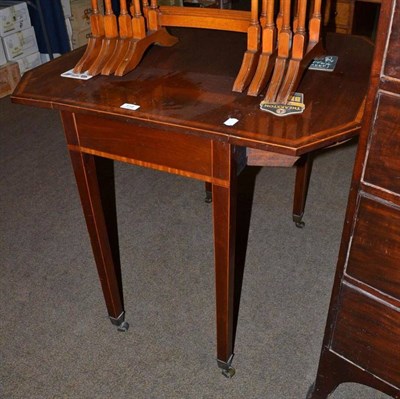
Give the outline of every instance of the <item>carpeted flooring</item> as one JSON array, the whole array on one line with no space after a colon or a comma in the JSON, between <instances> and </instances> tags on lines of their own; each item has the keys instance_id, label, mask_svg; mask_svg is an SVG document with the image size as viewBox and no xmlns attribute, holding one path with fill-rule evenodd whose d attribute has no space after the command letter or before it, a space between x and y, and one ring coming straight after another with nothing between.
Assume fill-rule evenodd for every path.
<instances>
[{"instance_id":1,"label":"carpeted flooring","mask_svg":"<svg viewBox=\"0 0 400 399\"><path fill-rule=\"evenodd\" d=\"M344 146L320 155L315 160L306 211L304 229L297 229L291 221L294 169L264 168L257 174L237 330L234 363L237 373L232 380L224 379L215 364L215 329L211 207L203 201L203 183L159 172L116 163L117 199L126 312L130 327L127 333L119 333L108 320L58 114L52 111L13 105L7 97L0 101L0 174L0 399L109 399L122 398L145 399L291 399L304 398L316 373L340 239L355 152L355 145ZM387 396L357 384L344 384L333 394L332 399L379 399ZM246 199L246 185L243 177L242 201Z\"/></svg>"}]
</instances>

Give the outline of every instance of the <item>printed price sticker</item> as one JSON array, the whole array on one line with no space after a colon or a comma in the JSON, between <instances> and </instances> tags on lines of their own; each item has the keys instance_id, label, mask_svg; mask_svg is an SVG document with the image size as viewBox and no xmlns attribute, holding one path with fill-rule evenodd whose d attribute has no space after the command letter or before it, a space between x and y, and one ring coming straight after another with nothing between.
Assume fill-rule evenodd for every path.
<instances>
[{"instance_id":1,"label":"printed price sticker","mask_svg":"<svg viewBox=\"0 0 400 399\"><path fill-rule=\"evenodd\" d=\"M93 76L88 74L87 71L82 73L78 73L78 74L73 72L73 69L71 69L61 74L62 77L70 78L74 79L83 80L88 80L92 78Z\"/></svg>"},{"instance_id":2,"label":"printed price sticker","mask_svg":"<svg viewBox=\"0 0 400 399\"><path fill-rule=\"evenodd\" d=\"M140 108L140 105L128 103L124 103L124 104L119 107L121 108L130 110L134 110L134 111Z\"/></svg>"},{"instance_id":3,"label":"printed price sticker","mask_svg":"<svg viewBox=\"0 0 400 399\"><path fill-rule=\"evenodd\" d=\"M234 126L239 120L235 118L228 118L224 123L225 125L230 126Z\"/></svg>"}]
</instances>

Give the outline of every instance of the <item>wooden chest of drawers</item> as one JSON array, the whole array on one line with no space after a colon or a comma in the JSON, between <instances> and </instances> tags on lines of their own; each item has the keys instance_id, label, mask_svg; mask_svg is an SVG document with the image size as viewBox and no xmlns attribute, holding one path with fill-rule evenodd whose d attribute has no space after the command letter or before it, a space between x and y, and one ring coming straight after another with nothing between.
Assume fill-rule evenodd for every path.
<instances>
[{"instance_id":1,"label":"wooden chest of drawers","mask_svg":"<svg viewBox=\"0 0 400 399\"><path fill-rule=\"evenodd\" d=\"M356 382L370 386L396 398L400 398L400 0L385 0L382 4L376 51L371 74L371 82L353 177L334 286L317 378L308 395L308 399L325 399L342 382Z\"/></svg>"}]
</instances>

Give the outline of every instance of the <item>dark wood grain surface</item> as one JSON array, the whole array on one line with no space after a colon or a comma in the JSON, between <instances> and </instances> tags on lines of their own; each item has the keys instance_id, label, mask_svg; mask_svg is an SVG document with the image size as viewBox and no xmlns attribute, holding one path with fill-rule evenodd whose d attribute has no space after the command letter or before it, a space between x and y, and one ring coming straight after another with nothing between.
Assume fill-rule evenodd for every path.
<instances>
[{"instance_id":1,"label":"dark wood grain surface","mask_svg":"<svg viewBox=\"0 0 400 399\"><path fill-rule=\"evenodd\" d=\"M385 307L383 303L379 302L346 284L342 289L341 307L338 315L338 319L333 338L332 350L349 359L363 369L375 375L392 384L396 385L400 379L400 370L398 366L400 359L398 332L400 328L400 314L398 309Z\"/></svg>"},{"instance_id":2,"label":"dark wood grain surface","mask_svg":"<svg viewBox=\"0 0 400 399\"><path fill-rule=\"evenodd\" d=\"M398 161L400 150L400 114L398 111L400 108L400 97L384 93L379 96L379 101L377 109L375 129L375 133L371 138L371 144L369 152L367 155L367 162L363 180L367 183L392 192L396 194L400 194L400 164Z\"/></svg>"},{"instance_id":3,"label":"dark wood grain surface","mask_svg":"<svg viewBox=\"0 0 400 399\"><path fill-rule=\"evenodd\" d=\"M400 301L400 270L398 266L398 262L400 258L400 237L399 233L400 217L400 209L387 202L379 202L373 199L361 197L358 212L358 221L354 232L346 271L350 276L387 295L390 295Z\"/></svg>"},{"instance_id":4,"label":"dark wood grain surface","mask_svg":"<svg viewBox=\"0 0 400 399\"><path fill-rule=\"evenodd\" d=\"M197 134L217 136L234 144L269 150L290 155L299 155L345 139L355 134L360 125L360 110L366 92L373 46L363 38L341 35L331 35L327 37L327 54L339 56L339 61L334 73L307 71L299 89L305 96L306 109L302 115L280 118L261 111L258 106L263 97L251 97L231 90L246 44L244 34L195 29L176 29L172 32L180 39L179 43L171 48L151 47L136 70L123 77L107 76L98 76L87 81L80 81L61 77L60 74L72 68L81 55L82 50L75 51L27 73L12 97L15 102L76 112L99 113L103 116L155 123L162 127L182 128L186 132ZM137 111L124 110L119 107L125 102L141 105ZM224 121L230 117L236 118L240 121L233 127L224 126Z\"/></svg>"},{"instance_id":5,"label":"dark wood grain surface","mask_svg":"<svg viewBox=\"0 0 400 399\"><path fill-rule=\"evenodd\" d=\"M382 2L378 32L364 119L359 142L333 290L316 382L308 394L307 399L327 399L339 383L356 382L375 388L395 398L400 398L400 291L399 287L400 279L399 267L400 261L400 194L398 157L400 145L399 127L400 123L400 53L399 48L400 28L400 0L388 0Z\"/></svg>"}]
</instances>

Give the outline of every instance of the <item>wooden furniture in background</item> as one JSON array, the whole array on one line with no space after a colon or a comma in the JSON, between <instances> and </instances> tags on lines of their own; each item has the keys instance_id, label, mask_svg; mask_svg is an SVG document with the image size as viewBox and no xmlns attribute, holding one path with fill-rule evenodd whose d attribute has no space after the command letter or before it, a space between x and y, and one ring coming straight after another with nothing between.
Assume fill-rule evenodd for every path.
<instances>
[{"instance_id":1,"label":"wooden furniture in background","mask_svg":"<svg viewBox=\"0 0 400 399\"><path fill-rule=\"evenodd\" d=\"M116 47L113 53L109 58L101 70L102 75L109 75L115 72L118 66L120 61L125 55L129 46L130 41L133 39L134 35L133 24L132 19L129 13L128 14L127 1L125 0L120 0L120 14L118 18L119 37L118 38Z\"/></svg>"},{"instance_id":2,"label":"wooden furniture in background","mask_svg":"<svg viewBox=\"0 0 400 399\"><path fill-rule=\"evenodd\" d=\"M98 0L92 0L92 6L94 13L91 19L92 33L86 52L75 67L74 72L78 73L84 71L83 66L87 67L90 75L95 76L100 73L107 75L114 73L118 76L122 76L133 70L141 60L147 48L154 44L168 47L174 45L178 40L167 32L166 27L189 27L221 30L248 33L248 47L245 53L241 68L234 84L234 91L242 91L250 83L257 65L260 42L260 29L258 21L258 0L252 0L251 7L251 12L208 8L193 8L169 6L158 6L157 0L151 0L150 5L147 0L134 0L130 8L131 16L128 13L126 0L120 0L121 15L118 24L112 8L111 0L105 0L105 13L104 17L98 15ZM99 51L97 44L101 40L101 47ZM101 29L104 24L104 35ZM145 18L141 17L143 12Z\"/></svg>"},{"instance_id":3,"label":"wooden furniture in background","mask_svg":"<svg viewBox=\"0 0 400 399\"><path fill-rule=\"evenodd\" d=\"M287 104L298 85L305 70L312 60L323 53L322 42L320 38L321 16L321 0L313 0L311 18L307 18L308 0L299 0L294 6L291 0L280 0L280 9L275 17L275 0L263 0L261 14L259 14L258 0L251 0L251 11L228 10L224 9L159 6L157 0L151 0L150 4L145 0L134 0L131 5L129 15L126 0L120 0L121 13L118 24L112 8L111 0L105 0L105 16L99 15L98 0L91 0L94 13L91 19L92 35L85 53L74 69L74 73L81 73L86 66L90 75L94 76L98 74L122 76L135 69L149 47L154 44L170 47L179 40L168 33L166 27L188 27L247 33L247 45L240 68L232 88L236 92L241 92L248 88L248 95L256 96L265 88L272 74L265 100L270 103ZM295 15L291 18L291 8L295 8Z\"/></svg>"},{"instance_id":4,"label":"wooden furniture in background","mask_svg":"<svg viewBox=\"0 0 400 399\"><path fill-rule=\"evenodd\" d=\"M105 0L105 14L103 18L104 28L104 36L102 39L102 44L99 53L93 63L89 66L88 73L93 76L95 76L102 72L103 69L109 60L113 58L115 53L117 49L118 40L119 36L119 32L116 15L114 15L111 3L111 0Z\"/></svg>"},{"instance_id":5,"label":"wooden furniture in background","mask_svg":"<svg viewBox=\"0 0 400 399\"><path fill-rule=\"evenodd\" d=\"M395 398L400 398L400 193L399 173L400 119L400 0L385 0L382 4L376 47L365 114L353 177L332 297L316 382L308 395L308 399L326 399L341 382L357 382L377 389Z\"/></svg>"},{"instance_id":6,"label":"wooden furniture in background","mask_svg":"<svg viewBox=\"0 0 400 399\"><path fill-rule=\"evenodd\" d=\"M7 64L0 66L0 98L2 98L13 93L13 92L21 78L19 67L17 62L8 62Z\"/></svg>"},{"instance_id":7,"label":"wooden furniture in background","mask_svg":"<svg viewBox=\"0 0 400 399\"><path fill-rule=\"evenodd\" d=\"M335 31L339 33L350 34L352 33L352 28L354 13L355 0L332 0L333 5L331 18L333 18L335 27Z\"/></svg>"},{"instance_id":8,"label":"wooden furniture in background","mask_svg":"<svg viewBox=\"0 0 400 399\"><path fill-rule=\"evenodd\" d=\"M233 85L232 91L241 92L248 87L252 80L257 67L260 54L261 43L261 27L259 21L258 0L251 0L251 4L250 25L247 31L247 50L245 51L241 67Z\"/></svg>"},{"instance_id":9,"label":"wooden furniture in background","mask_svg":"<svg viewBox=\"0 0 400 399\"><path fill-rule=\"evenodd\" d=\"M336 32L340 33L349 34L359 34L353 31L354 21L356 16L355 12L358 5L362 3L381 4L381 0L331 0L327 3L328 5L325 11L326 24L333 28Z\"/></svg>"},{"instance_id":10,"label":"wooden furniture in background","mask_svg":"<svg viewBox=\"0 0 400 399\"><path fill-rule=\"evenodd\" d=\"M92 0L91 4L92 14L90 17L91 34L88 40L88 44L86 48L85 52L82 57L74 67L74 72L77 73L85 72L94 62L98 56L100 52L101 47L105 32L104 31L104 19L102 14L100 14L97 0Z\"/></svg>"},{"instance_id":11,"label":"wooden furniture in background","mask_svg":"<svg viewBox=\"0 0 400 399\"><path fill-rule=\"evenodd\" d=\"M277 28L275 22L275 0L262 0L262 8L260 18L260 25L262 29L260 39L261 37L261 47L257 66L248 89L248 95L257 96L262 89L266 86L271 76L277 53L276 48Z\"/></svg>"},{"instance_id":12,"label":"wooden furniture in background","mask_svg":"<svg viewBox=\"0 0 400 399\"><path fill-rule=\"evenodd\" d=\"M367 89L372 48L370 43L360 38L331 35L326 39L329 52L340 57L335 73L309 71L299 85L305 96L306 110L303 114L280 118L260 110L258 98L232 92L231 88L236 75L236 66L241 60L247 45L242 34L208 30L179 28L172 32L180 36L180 42L172 48L152 47L138 67L128 75L121 77L98 76L86 81L64 78L60 75L73 67L83 54L82 50L70 53L25 74L12 98L14 102L59 110L61 115L97 267L110 320L122 329L126 329L114 203L104 199L105 193L113 195L113 180L104 180L103 167L111 168L113 161L125 162L197 179L212 184L213 204L217 342L218 365L228 377L233 374L232 361L234 345L234 294L236 198L237 173L246 165L246 148L295 157L301 156L357 135L363 111L364 98ZM239 119L233 127L223 123L230 118ZM120 107L127 103L141 107L135 110ZM355 47L359 57L351 56Z\"/></svg>"}]
</instances>

